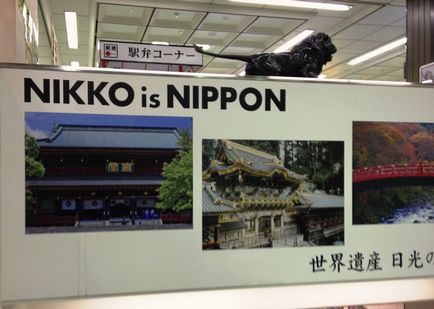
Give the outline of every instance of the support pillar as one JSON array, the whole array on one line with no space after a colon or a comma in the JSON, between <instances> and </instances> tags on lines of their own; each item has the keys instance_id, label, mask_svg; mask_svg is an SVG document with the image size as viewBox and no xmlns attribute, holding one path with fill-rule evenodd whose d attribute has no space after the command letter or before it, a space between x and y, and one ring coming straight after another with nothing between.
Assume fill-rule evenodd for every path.
<instances>
[{"instance_id":1,"label":"support pillar","mask_svg":"<svg viewBox=\"0 0 434 309\"><path fill-rule=\"evenodd\" d=\"M258 235L259 233L259 218L257 217L255 217L255 234Z\"/></svg>"},{"instance_id":2,"label":"support pillar","mask_svg":"<svg viewBox=\"0 0 434 309\"><path fill-rule=\"evenodd\" d=\"M407 2L407 47L405 76L408 82L419 82L419 67L434 61L434 1L428 0L412 0Z\"/></svg>"},{"instance_id":3,"label":"support pillar","mask_svg":"<svg viewBox=\"0 0 434 309\"><path fill-rule=\"evenodd\" d=\"M23 17L23 13L19 5L19 1L15 0L0 0L0 20L2 21L2 25L0 28L0 35L4 48L0 49L0 62L19 63L36 63L36 58L34 54L35 51L28 47L29 42L26 40L25 33L26 25ZM36 25L38 24L37 16L37 0L28 0L26 3L26 8L30 10L31 16Z\"/></svg>"}]
</instances>

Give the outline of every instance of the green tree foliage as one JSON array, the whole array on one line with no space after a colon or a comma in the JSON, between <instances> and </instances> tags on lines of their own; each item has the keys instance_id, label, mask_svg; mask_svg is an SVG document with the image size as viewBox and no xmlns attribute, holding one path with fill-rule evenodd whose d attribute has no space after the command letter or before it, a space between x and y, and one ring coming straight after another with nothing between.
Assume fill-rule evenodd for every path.
<instances>
[{"instance_id":1,"label":"green tree foliage","mask_svg":"<svg viewBox=\"0 0 434 309\"><path fill-rule=\"evenodd\" d=\"M34 138L26 133L25 138L25 166L26 178L38 177L42 177L45 173L45 169L42 163L37 159L39 154L39 148Z\"/></svg>"},{"instance_id":2,"label":"green tree foliage","mask_svg":"<svg viewBox=\"0 0 434 309\"><path fill-rule=\"evenodd\" d=\"M42 163L38 160L39 148L35 140L31 135L25 134L25 173L26 179L38 177L42 177L45 173L45 168ZM33 195L31 191L26 188L26 214L27 216L31 214L31 207L33 203Z\"/></svg>"},{"instance_id":3,"label":"green tree foliage","mask_svg":"<svg viewBox=\"0 0 434 309\"><path fill-rule=\"evenodd\" d=\"M211 164L211 160L217 157L218 153L217 154L222 144L222 140L206 139L202 141L202 169L203 171L207 169L210 165Z\"/></svg>"},{"instance_id":4,"label":"green tree foliage","mask_svg":"<svg viewBox=\"0 0 434 309\"><path fill-rule=\"evenodd\" d=\"M256 149L264 152L278 157L279 155L279 141L271 140L273 141L265 140L233 140L237 143Z\"/></svg>"},{"instance_id":5,"label":"green tree foliage","mask_svg":"<svg viewBox=\"0 0 434 309\"><path fill-rule=\"evenodd\" d=\"M342 142L316 141L285 141L285 166L296 173L307 175L309 181L315 184L316 188L324 191L328 193L338 193L343 194L343 174L344 170L343 161L343 154L344 146Z\"/></svg>"},{"instance_id":6,"label":"green tree foliage","mask_svg":"<svg viewBox=\"0 0 434 309\"><path fill-rule=\"evenodd\" d=\"M159 198L156 207L164 211L172 211L177 212L188 211L192 209L193 201L193 164L192 141L187 130L181 132L179 143L180 149L176 157L170 162L166 162L163 166L163 170L162 174L165 179L158 190Z\"/></svg>"}]
</instances>

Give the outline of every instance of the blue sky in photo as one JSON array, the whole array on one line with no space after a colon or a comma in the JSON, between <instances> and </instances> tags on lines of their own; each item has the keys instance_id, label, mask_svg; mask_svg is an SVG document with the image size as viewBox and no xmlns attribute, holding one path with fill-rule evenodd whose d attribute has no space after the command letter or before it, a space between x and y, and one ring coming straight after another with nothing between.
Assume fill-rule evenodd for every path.
<instances>
[{"instance_id":1,"label":"blue sky in photo","mask_svg":"<svg viewBox=\"0 0 434 309\"><path fill-rule=\"evenodd\" d=\"M37 139L46 138L50 133L55 125L61 124L66 125L80 125L103 126L128 127L152 127L157 128L162 127L166 127L182 129L186 129L192 134L192 117L177 117L155 116L114 115L88 114L60 113L32 112L25 112L25 131Z\"/></svg>"}]
</instances>

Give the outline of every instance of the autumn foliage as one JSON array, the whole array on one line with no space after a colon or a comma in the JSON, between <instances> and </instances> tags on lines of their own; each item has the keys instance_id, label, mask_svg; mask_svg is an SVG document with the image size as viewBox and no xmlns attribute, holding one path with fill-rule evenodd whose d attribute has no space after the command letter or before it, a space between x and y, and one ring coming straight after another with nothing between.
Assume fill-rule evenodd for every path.
<instances>
[{"instance_id":1,"label":"autumn foliage","mask_svg":"<svg viewBox=\"0 0 434 309\"><path fill-rule=\"evenodd\" d=\"M384 122L353 122L353 169L357 169L370 166L394 164L398 165L405 164L414 164L420 162L434 162L434 124L424 123ZM373 224L378 223L382 217L387 216L395 209L403 207L415 202L425 201L429 202L434 200L434 187L415 187L377 188L373 187L369 192L353 192L353 224Z\"/></svg>"}]
</instances>

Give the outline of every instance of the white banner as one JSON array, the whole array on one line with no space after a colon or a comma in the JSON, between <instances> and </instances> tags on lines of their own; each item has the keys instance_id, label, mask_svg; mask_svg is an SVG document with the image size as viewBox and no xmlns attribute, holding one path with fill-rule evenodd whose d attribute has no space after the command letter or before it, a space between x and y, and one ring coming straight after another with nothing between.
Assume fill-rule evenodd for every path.
<instances>
[{"instance_id":1,"label":"white banner","mask_svg":"<svg viewBox=\"0 0 434 309\"><path fill-rule=\"evenodd\" d=\"M62 200L62 210L75 210L76 208L76 201L74 200Z\"/></svg>"},{"instance_id":2,"label":"white banner","mask_svg":"<svg viewBox=\"0 0 434 309\"><path fill-rule=\"evenodd\" d=\"M103 200L84 200L83 203L83 208L84 210L88 210L103 209Z\"/></svg>"},{"instance_id":3,"label":"white banner","mask_svg":"<svg viewBox=\"0 0 434 309\"><path fill-rule=\"evenodd\" d=\"M155 206L155 199L149 198L137 198L136 201L136 207L139 208L154 208Z\"/></svg>"}]
</instances>

